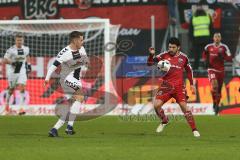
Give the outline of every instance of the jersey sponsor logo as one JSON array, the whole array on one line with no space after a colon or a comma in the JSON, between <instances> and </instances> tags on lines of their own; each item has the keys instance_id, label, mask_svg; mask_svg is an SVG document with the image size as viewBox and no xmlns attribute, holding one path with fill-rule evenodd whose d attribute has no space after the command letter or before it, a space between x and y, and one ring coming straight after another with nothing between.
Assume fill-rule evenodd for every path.
<instances>
[{"instance_id":1,"label":"jersey sponsor logo","mask_svg":"<svg viewBox=\"0 0 240 160\"><path fill-rule=\"evenodd\" d=\"M181 67L176 65L171 64L173 65L170 66L176 68L181 69Z\"/></svg>"},{"instance_id":2,"label":"jersey sponsor logo","mask_svg":"<svg viewBox=\"0 0 240 160\"><path fill-rule=\"evenodd\" d=\"M16 56L15 59L15 61L24 61L25 60L25 56Z\"/></svg>"},{"instance_id":3,"label":"jersey sponsor logo","mask_svg":"<svg viewBox=\"0 0 240 160\"><path fill-rule=\"evenodd\" d=\"M76 82L71 82L67 80L65 80L65 84L69 87L73 88L74 90L78 90L79 88L79 87Z\"/></svg>"},{"instance_id":4,"label":"jersey sponsor logo","mask_svg":"<svg viewBox=\"0 0 240 160\"><path fill-rule=\"evenodd\" d=\"M84 63L80 61L78 61L74 64L70 65L68 65L72 68L78 67L84 65Z\"/></svg>"},{"instance_id":5,"label":"jersey sponsor logo","mask_svg":"<svg viewBox=\"0 0 240 160\"><path fill-rule=\"evenodd\" d=\"M219 53L223 53L223 48L219 48L218 51Z\"/></svg>"},{"instance_id":6,"label":"jersey sponsor logo","mask_svg":"<svg viewBox=\"0 0 240 160\"><path fill-rule=\"evenodd\" d=\"M181 58L179 58L178 61L179 64L183 63L183 59Z\"/></svg>"},{"instance_id":7,"label":"jersey sponsor logo","mask_svg":"<svg viewBox=\"0 0 240 160\"><path fill-rule=\"evenodd\" d=\"M75 60L81 58L81 56L79 52L80 51L75 51L77 52L72 52L73 60Z\"/></svg>"}]
</instances>

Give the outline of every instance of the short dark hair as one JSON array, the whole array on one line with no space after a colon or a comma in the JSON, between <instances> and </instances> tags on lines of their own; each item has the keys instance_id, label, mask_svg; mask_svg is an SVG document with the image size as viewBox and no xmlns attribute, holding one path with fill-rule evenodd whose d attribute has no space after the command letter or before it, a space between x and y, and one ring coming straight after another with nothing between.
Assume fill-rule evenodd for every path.
<instances>
[{"instance_id":1,"label":"short dark hair","mask_svg":"<svg viewBox=\"0 0 240 160\"><path fill-rule=\"evenodd\" d=\"M22 33L16 33L15 38L24 38L24 37Z\"/></svg>"},{"instance_id":2,"label":"short dark hair","mask_svg":"<svg viewBox=\"0 0 240 160\"><path fill-rule=\"evenodd\" d=\"M179 39L175 37L171 37L168 42L168 44L174 44L178 46L180 46L180 43Z\"/></svg>"},{"instance_id":3,"label":"short dark hair","mask_svg":"<svg viewBox=\"0 0 240 160\"><path fill-rule=\"evenodd\" d=\"M76 38L80 38L78 37L83 36L83 33L78 31L73 31L69 34L69 38L70 42L74 39Z\"/></svg>"}]
</instances>

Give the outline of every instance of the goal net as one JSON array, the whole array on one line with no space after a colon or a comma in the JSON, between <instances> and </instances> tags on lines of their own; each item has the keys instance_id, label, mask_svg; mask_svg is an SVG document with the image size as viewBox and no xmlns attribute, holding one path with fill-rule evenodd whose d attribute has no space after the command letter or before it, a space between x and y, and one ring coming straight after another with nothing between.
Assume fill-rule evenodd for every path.
<instances>
[{"instance_id":1,"label":"goal net","mask_svg":"<svg viewBox=\"0 0 240 160\"><path fill-rule=\"evenodd\" d=\"M84 78L83 84L85 88L90 88L87 103L92 104L99 104L106 103L107 95L102 93L106 93L110 92L111 72L111 56L115 55L115 50L106 50L105 46L110 43L116 43L119 27L120 26L110 25L110 24L108 19L86 19L82 20L28 20L6 21L0 21L0 47L1 61L7 49L14 45L14 36L19 33L24 34L24 45L29 47L32 67L32 71L28 76L25 95L25 105L28 106L34 105L35 107L39 106L38 111L41 112L52 112L51 109L48 111L44 110L44 107L50 106L55 104L62 100L64 96L59 89L59 83L53 81L48 89L43 87L43 82L47 72L48 67L53 63L55 57L60 50L69 44L69 32L76 30L84 33L84 46L89 57L91 68ZM2 63L0 75L0 108L6 103L6 94L8 85L7 78L8 66ZM18 105L19 99L19 91L15 90L14 94L10 97L10 106ZM53 78L57 79L59 75L54 73ZM32 112L36 111L34 108ZM90 98L92 97L98 97L96 98Z\"/></svg>"}]
</instances>

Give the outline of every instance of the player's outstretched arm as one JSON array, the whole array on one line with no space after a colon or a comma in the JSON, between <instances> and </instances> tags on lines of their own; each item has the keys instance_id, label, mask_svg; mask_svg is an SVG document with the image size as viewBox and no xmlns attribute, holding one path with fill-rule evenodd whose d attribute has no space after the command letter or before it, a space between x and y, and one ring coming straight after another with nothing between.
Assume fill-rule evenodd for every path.
<instances>
[{"instance_id":1,"label":"player's outstretched arm","mask_svg":"<svg viewBox=\"0 0 240 160\"><path fill-rule=\"evenodd\" d=\"M223 55L224 60L230 62L234 61L233 60L233 57L228 47L228 46L225 45L226 50L224 54Z\"/></svg>"},{"instance_id":2,"label":"player's outstretched arm","mask_svg":"<svg viewBox=\"0 0 240 160\"><path fill-rule=\"evenodd\" d=\"M205 47L203 52L202 55L202 59L204 60L204 64L205 68L208 68L209 66L209 53L207 48Z\"/></svg>"},{"instance_id":3,"label":"player's outstretched arm","mask_svg":"<svg viewBox=\"0 0 240 160\"><path fill-rule=\"evenodd\" d=\"M50 67L48 70L44 83L44 87L45 86L48 84L52 74L53 74L53 73L61 63L59 61L55 60L55 61Z\"/></svg>"},{"instance_id":4,"label":"player's outstretched arm","mask_svg":"<svg viewBox=\"0 0 240 160\"><path fill-rule=\"evenodd\" d=\"M148 66L152 66L153 65L159 61L158 58L155 57L155 48L151 47L149 49L149 55L147 60L147 64Z\"/></svg>"},{"instance_id":5,"label":"player's outstretched arm","mask_svg":"<svg viewBox=\"0 0 240 160\"><path fill-rule=\"evenodd\" d=\"M187 63L185 67L185 70L187 74L187 79L188 79L190 83L190 87L192 94L195 94L196 93L196 89L194 84L193 81L193 72L191 67L189 63Z\"/></svg>"},{"instance_id":6,"label":"player's outstretched arm","mask_svg":"<svg viewBox=\"0 0 240 160\"><path fill-rule=\"evenodd\" d=\"M67 51L65 47L64 49L61 50L58 54L54 62L50 67L48 70L47 74L45 79L44 86L48 84L52 74L53 74L58 67L59 65L60 67L61 63L65 62L71 59L71 55L70 57L66 52Z\"/></svg>"}]
</instances>

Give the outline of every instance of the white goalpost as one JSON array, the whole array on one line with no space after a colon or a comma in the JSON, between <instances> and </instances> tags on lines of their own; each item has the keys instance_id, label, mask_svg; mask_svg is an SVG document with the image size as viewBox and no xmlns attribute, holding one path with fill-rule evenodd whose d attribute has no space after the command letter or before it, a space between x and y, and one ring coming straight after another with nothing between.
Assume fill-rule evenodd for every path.
<instances>
[{"instance_id":1,"label":"white goalpost","mask_svg":"<svg viewBox=\"0 0 240 160\"><path fill-rule=\"evenodd\" d=\"M33 70L29 77L28 87L30 87L30 104L37 105L41 104L44 105L51 102L50 97L48 100L44 100L44 96L47 97L47 95L52 93L37 93L40 92L45 92L39 88L38 80L43 79L46 74L47 67L60 50L70 43L68 36L71 31L76 30L84 33L84 46L89 57L95 57L96 63L102 63L94 65L99 72L100 73L94 73L90 79L98 78L97 82L90 87L96 90L100 88L104 88L103 92L110 93L111 91L110 87L111 81L111 57L115 54L115 50L111 51L105 49L105 46L110 43L116 43L119 29L120 26L115 25L111 25L109 19L60 19L56 20L8 20L0 21L0 54L2 59L8 48L14 45L14 37L18 32L24 35L24 44L30 48L30 53L31 61L33 61L32 68ZM7 88L7 68L6 66L1 68L6 71L2 71L0 77L1 84L0 89L2 91ZM104 103L109 100L107 94L104 96ZM5 102L0 101L0 107ZM99 104L103 102L95 102ZM4 95L1 93L3 99ZM35 97L37 96L41 96L43 97Z\"/></svg>"}]
</instances>

